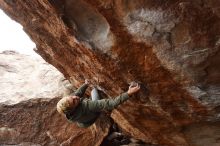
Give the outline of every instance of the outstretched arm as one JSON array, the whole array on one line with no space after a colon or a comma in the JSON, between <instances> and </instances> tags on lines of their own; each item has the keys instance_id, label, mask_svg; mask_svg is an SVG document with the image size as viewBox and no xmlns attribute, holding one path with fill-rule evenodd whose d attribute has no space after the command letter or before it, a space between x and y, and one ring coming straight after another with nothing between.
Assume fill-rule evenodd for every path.
<instances>
[{"instance_id":1,"label":"outstretched arm","mask_svg":"<svg viewBox=\"0 0 220 146\"><path fill-rule=\"evenodd\" d=\"M94 101L88 101L87 110L93 112L99 112L103 110L112 110L117 107L117 106L121 104L128 99L129 99L130 96L135 93L140 89L140 86L138 85L134 86L130 86L128 91L120 95L113 99L105 99Z\"/></svg>"},{"instance_id":2,"label":"outstretched arm","mask_svg":"<svg viewBox=\"0 0 220 146\"><path fill-rule=\"evenodd\" d=\"M85 80L85 83L75 91L74 95L76 96L83 97L84 94L87 88L88 88L89 82L88 80Z\"/></svg>"}]
</instances>

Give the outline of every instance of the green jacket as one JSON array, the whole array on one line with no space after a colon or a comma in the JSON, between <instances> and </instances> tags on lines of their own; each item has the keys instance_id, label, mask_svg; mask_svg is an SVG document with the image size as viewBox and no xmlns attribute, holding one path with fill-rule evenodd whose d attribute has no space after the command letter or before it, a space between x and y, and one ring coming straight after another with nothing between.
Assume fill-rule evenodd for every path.
<instances>
[{"instance_id":1,"label":"green jacket","mask_svg":"<svg viewBox=\"0 0 220 146\"><path fill-rule=\"evenodd\" d=\"M83 98L83 96L88 86L89 85L83 84L80 88L76 90L76 92L71 95L75 95L78 96L81 98L79 105L74 109L70 110L65 113L67 119L72 122L77 122L78 126L81 127L87 127L93 124L96 120L100 114L102 110L112 110L125 101L129 98L127 92L120 95L113 99L102 99L94 101L90 100L92 99L87 99Z\"/></svg>"}]
</instances>

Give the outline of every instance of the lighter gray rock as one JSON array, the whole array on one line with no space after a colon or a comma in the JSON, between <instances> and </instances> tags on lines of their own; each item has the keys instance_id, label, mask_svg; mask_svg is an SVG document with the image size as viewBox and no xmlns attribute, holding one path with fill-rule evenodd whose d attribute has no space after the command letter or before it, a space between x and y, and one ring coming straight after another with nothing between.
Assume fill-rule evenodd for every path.
<instances>
[{"instance_id":1,"label":"lighter gray rock","mask_svg":"<svg viewBox=\"0 0 220 146\"><path fill-rule=\"evenodd\" d=\"M17 103L23 100L26 100L32 98L51 98L61 96L68 92L70 88L71 84L66 80L65 80L63 76L57 69L50 65L41 58L34 58L30 56L24 55L11 51L6 51L0 54L0 89L1 87L0 94L0 102L4 102L8 104L12 104Z\"/></svg>"}]
</instances>

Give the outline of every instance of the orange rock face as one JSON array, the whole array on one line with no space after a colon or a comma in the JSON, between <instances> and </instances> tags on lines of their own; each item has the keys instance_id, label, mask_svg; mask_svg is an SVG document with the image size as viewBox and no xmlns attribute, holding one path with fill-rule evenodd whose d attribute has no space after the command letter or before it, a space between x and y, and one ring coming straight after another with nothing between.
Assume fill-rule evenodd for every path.
<instances>
[{"instance_id":1,"label":"orange rock face","mask_svg":"<svg viewBox=\"0 0 220 146\"><path fill-rule=\"evenodd\" d=\"M15 105L6 105L0 104L0 119L1 117L0 126L0 144L2 145L6 144L11 145L39 145L56 146L60 145L64 146L83 145L87 146L94 145L100 145L104 137L108 134L108 130L110 126L110 123L107 119L109 118L103 118L96 122L97 127L94 125L89 128L85 129L79 128L74 124L68 122L61 116L57 112L55 106L60 98L56 98L52 99L33 99L26 101L20 103Z\"/></svg>"},{"instance_id":2,"label":"orange rock face","mask_svg":"<svg viewBox=\"0 0 220 146\"><path fill-rule=\"evenodd\" d=\"M44 59L58 69L77 87L85 78L89 78L94 83L98 82L108 95L115 96L122 92L126 91L129 83L134 80L140 82L142 86L141 92L112 112L112 117L117 124L128 134L134 137L142 140L148 143L172 146L202 145L199 141L199 135L190 137L191 132L198 130L195 124L200 122L204 123L208 122L207 126L211 125L209 121L219 121L218 110L219 105L220 79L220 53L220 9L219 11L220 2L216 0L203 1L197 0L193 1L171 0L166 1L140 0L72 0L65 1L57 0L44 1L38 0L33 1L9 0L1 0L0 6L8 15L23 25L25 30L37 46L36 52L41 55ZM220 135L209 141L210 145L219 144L218 139ZM206 137L212 137L212 133L208 133Z\"/></svg>"}]
</instances>

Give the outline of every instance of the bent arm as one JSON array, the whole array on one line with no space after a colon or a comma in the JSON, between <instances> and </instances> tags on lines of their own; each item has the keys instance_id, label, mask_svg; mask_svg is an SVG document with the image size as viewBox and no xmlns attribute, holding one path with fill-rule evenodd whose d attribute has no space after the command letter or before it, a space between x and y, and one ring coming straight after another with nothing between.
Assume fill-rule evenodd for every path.
<instances>
[{"instance_id":1,"label":"bent arm","mask_svg":"<svg viewBox=\"0 0 220 146\"><path fill-rule=\"evenodd\" d=\"M88 84L85 83L75 91L74 94L76 96L82 97L83 96L85 92L88 87Z\"/></svg>"},{"instance_id":2,"label":"bent arm","mask_svg":"<svg viewBox=\"0 0 220 146\"><path fill-rule=\"evenodd\" d=\"M105 99L93 101L88 101L88 105L87 107L88 111L95 112L99 112L103 110L112 110L117 107L117 106L121 104L128 99L129 99L129 96L127 92L125 93L124 93L120 95L113 99Z\"/></svg>"}]
</instances>

